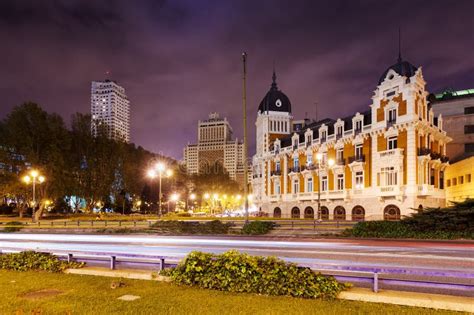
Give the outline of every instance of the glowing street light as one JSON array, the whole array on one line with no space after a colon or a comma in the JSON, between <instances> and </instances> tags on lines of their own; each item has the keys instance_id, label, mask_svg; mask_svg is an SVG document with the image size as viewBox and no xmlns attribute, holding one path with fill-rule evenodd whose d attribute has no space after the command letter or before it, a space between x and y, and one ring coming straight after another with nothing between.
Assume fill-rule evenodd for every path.
<instances>
[{"instance_id":1,"label":"glowing street light","mask_svg":"<svg viewBox=\"0 0 474 315\"><path fill-rule=\"evenodd\" d=\"M44 182L46 180L44 176L40 175L38 171L34 169L30 171L29 175L25 175L22 179L24 183L28 184L32 183L33 197L33 206L32 219L33 221L35 216L36 202L36 183L40 184Z\"/></svg>"},{"instance_id":2,"label":"glowing street light","mask_svg":"<svg viewBox=\"0 0 474 315\"><path fill-rule=\"evenodd\" d=\"M158 198L159 206L158 208L159 214L160 217L162 214L161 200L162 196L162 179L163 175L166 177L171 177L173 173L171 169L167 169L165 164L161 162L158 162L155 166L147 171L147 176L152 179L158 177L159 181L159 194Z\"/></svg>"},{"instance_id":3,"label":"glowing street light","mask_svg":"<svg viewBox=\"0 0 474 315\"><path fill-rule=\"evenodd\" d=\"M203 197L205 198L203 199L209 199L210 198L210 194L209 193L205 193Z\"/></svg>"}]
</instances>

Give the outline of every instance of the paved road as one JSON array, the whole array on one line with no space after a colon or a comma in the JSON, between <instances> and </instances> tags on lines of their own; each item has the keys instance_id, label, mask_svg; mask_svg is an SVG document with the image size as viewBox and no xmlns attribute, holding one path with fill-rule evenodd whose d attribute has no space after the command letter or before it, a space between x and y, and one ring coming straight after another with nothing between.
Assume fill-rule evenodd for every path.
<instances>
[{"instance_id":1,"label":"paved road","mask_svg":"<svg viewBox=\"0 0 474 315\"><path fill-rule=\"evenodd\" d=\"M53 234L16 234L0 234L0 248L43 250L55 250L62 251L66 250L100 252L129 253L183 257L191 251L196 250L218 253L233 249L257 255L272 255L301 264L316 267L332 266L348 269L363 270L369 268L428 268L448 273L450 271L474 274L474 243L431 242L417 241L388 241L366 240L326 239L315 240L311 239L290 239L284 240L272 238L201 237L152 236L134 235L75 235Z\"/></svg>"}]
</instances>

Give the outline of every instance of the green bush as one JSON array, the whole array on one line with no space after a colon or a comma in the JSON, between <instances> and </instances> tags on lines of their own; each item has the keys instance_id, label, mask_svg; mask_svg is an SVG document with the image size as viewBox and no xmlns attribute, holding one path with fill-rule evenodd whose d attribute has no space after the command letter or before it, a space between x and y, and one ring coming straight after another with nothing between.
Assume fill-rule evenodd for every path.
<instances>
[{"instance_id":1,"label":"green bush","mask_svg":"<svg viewBox=\"0 0 474 315\"><path fill-rule=\"evenodd\" d=\"M276 225L274 222L266 221L252 221L247 223L243 226L242 231L243 234L252 235L261 235L266 234L273 230Z\"/></svg>"},{"instance_id":2,"label":"green bush","mask_svg":"<svg viewBox=\"0 0 474 315\"><path fill-rule=\"evenodd\" d=\"M192 216L191 213L185 212L181 212L177 213L177 216L180 217L190 217Z\"/></svg>"},{"instance_id":3,"label":"green bush","mask_svg":"<svg viewBox=\"0 0 474 315\"><path fill-rule=\"evenodd\" d=\"M461 238L474 239L474 200L470 199L461 203L455 203L453 206L444 208L431 208L421 211L399 221L375 221L359 222L351 229L344 231L344 236L384 238L409 238L432 239L456 239Z\"/></svg>"},{"instance_id":4,"label":"green bush","mask_svg":"<svg viewBox=\"0 0 474 315\"><path fill-rule=\"evenodd\" d=\"M23 223L21 222L15 221L12 221L4 223L5 226L0 232L7 233L17 232L21 230L22 228Z\"/></svg>"},{"instance_id":5,"label":"green bush","mask_svg":"<svg viewBox=\"0 0 474 315\"><path fill-rule=\"evenodd\" d=\"M175 283L180 284L224 291L253 293L269 295L282 295L305 298L312 298L333 299L348 285L338 283L333 277L326 277L315 273L308 268L299 267L292 263L288 263L274 257L268 257L252 256L234 251L229 251L220 255L198 252L191 252L177 267L164 271Z\"/></svg>"},{"instance_id":6,"label":"green bush","mask_svg":"<svg viewBox=\"0 0 474 315\"><path fill-rule=\"evenodd\" d=\"M37 271L60 272L68 268L79 268L84 266L84 263L62 261L57 257L48 253L43 253L31 251L23 251L25 252L4 254L0 255L0 268L5 269L19 271L28 271L32 270Z\"/></svg>"},{"instance_id":7,"label":"green bush","mask_svg":"<svg viewBox=\"0 0 474 315\"><path fill-rule=\"evenodd\" d=\"M218 220L209 221L205 222L179 221L173 220L166 220L164 221L158 221L152 225L152 229L158 231L162 233L175 234L228 234L230 229L234 225L231 223L224 223Z\"/></svg>"}]
</instances>

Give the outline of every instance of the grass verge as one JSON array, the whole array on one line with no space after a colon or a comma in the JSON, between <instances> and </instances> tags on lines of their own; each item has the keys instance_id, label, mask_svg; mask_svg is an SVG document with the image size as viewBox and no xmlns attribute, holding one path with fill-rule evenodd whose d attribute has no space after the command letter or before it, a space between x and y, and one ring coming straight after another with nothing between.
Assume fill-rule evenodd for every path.
<instances>
[{"instance_id":1,"label":"grass verge","mask_svg":"<svg viewBox=\"0 0 474 315\"><path fill-rule=\"evenodd\" d=\"M169 283L135 280L121 280L125 285L115 289L111 289L112 278L45 273L39 272L20 272L0 270L0 314L118 314L287 314L408 314L412 315L425 314L459 314L459 313L401 306L337 300L333 301L310 300L286 297L273 297L248 294L232 293L178 286ZM116 299L124 295L139 295L140 299L133 301L122 301Z\"/></svg>"}]
</instances>

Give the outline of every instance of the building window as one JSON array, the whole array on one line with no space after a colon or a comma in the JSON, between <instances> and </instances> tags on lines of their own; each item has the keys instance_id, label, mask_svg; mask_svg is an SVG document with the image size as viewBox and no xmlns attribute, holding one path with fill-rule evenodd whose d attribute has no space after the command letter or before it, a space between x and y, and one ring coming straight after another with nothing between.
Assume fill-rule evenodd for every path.
<instances>
[{"instance_id":1,"label":"building window","mask_svg":"<svg viewBox=\"0 0 474 315\"><path fill-rule=\"evenodd\" d=\"M278 173L281 169L280 168L280 161L276 161L275 165L275 169Z\"/></svg>"},{"instance_id":2,"label":"building window","mask_svg":"<svg viewBox=\"0 0 474 315\"><path fill-rule=\"evenodd\" d=\"M358 160L362 157L363 151L363 145L361 144L359 144L355 146L355 154L356 160Z\"/></svg>"},{"instance_id":3,"label":"building window","mask_svg":"<svg viewBox=\"0 0 474 315\"><path fill-rule=\"evenodd\" d=\"M355 188L358 189L362 189L364 186L363 172L361 171L359 171L355 173Z\"/></svg>"},{"instance_id":4,"label":"building window","mask_svg":"<svg viewBox=\"0 0 474 315\"><path fill-rule=\"evenodd\" d=\"M355 124L355 133L357 134L361 132L362 130L362 122L361 120L357 120Z\"/></svg>"},{"instance_id":5,"label":"building window","mask_svg":"<svg viewBox=\"0 0 474 315\"><path fill-rule=\"evenodd\" d=\"M466 182L469 183L471 182L471 174L466 174Z\"/></svg>"},{"instance_id":6,"label":"building window","mask_svg":"<svg viewBox=\"0 0 474 315\"><path fill-rule=\"evenodd\" d=\"M313 178L311 177L307 179L307 183L306 188L307 188L307 192L312 192L313 190Z\"/></svg>"},{"instance_id":7,"label":"building window","mask_svg":"<svg viewBox=\"0 0 474 315\"><path fill-rule=\"evenodd\" d=\"M275 186L274 189L276 195L280 195L281 191L280 190L280 182L278 181L276 181L274 185Z\"/></svg>"},{"instance_id":8,"label":"building window","mask_svg":"<svg viewBox=\"0 0 474 315\"><path fill-rule=\"evenodd\" d=\"M321 137L320 142L322 143L326 142L327 134L327 132L326 131L322 131L321 133Z\"/></svg>"},{"instance_id":9,"label":"building window","mask_svg":"<svg viewBox=\"0 0 474 315\"><path fill-rule=\"evenodd\" d=\"M344 188L344 174L338 174L337 177L337 182L336 184L337 190L343 190Z\"/></svg>"},{"instance_id":10,"label":"building window","mask_svg":"<svg viewBox=\"0 0 474 315\"><path fill-rule=\"evenodd\" d=\"M295 157L293 161L293 166L296 171L299 167L299 158L297 157Z\"/></svg>"},{"instance_id":11,"label":"building window","mask_svg":"<svg viewBox=\"0 0 474 315\"><path fill-rule=\"evenodd\" d=\"M474 106L470 106L472 107L465 107L464 110L464 114L474 114Z\"/></svg>"},{"instance_id":12,"label":"building window","mask_svg":"<svg viewBox=\"0 0 474 315\"><path fill-rule=\"evenodd\" d=\"M455 186L457 185L457 178L453 178L452 181L452 185Z\"/></svg>"},{"instance_id":13,"label":"building window","mask_svg":"<svg viewBox=\"0 0 474 315\"><path fill-rule=\"evenodd\" d=\"M388 186L397 185L397 172L394 167L385 167L381 169L381 175L380 182L382 186Z\"/></svg>"},{"instance_id":14,"label":"building window","mask_svg":"<svg viewBox=\"0 0 474 315\"><path fill-rule=\"evenodd\" d=\"M447 181L447 187L450 187L451 185L451 181L449 178Z\"/></svg>"},{"instance_id":15,"label":"building window","mask_svg":"<svg viewBox=\"0 0 474 315\"><path fill-rule=\"evenodd\" d=\"M389 110L388 111L388 120L386 120L390 123L394 123L396 122L397 112L396 108L394 108Z\"/></svg>"},{"instance_id":16,"label":"building window","mask_svg":"<svg viewBox=\"0 0 474 315\"><path fill-rule=\"evenodd\" d=\"M388 150L392 150L397 148L397 138L396 136L394 137L389 137L387 141L387 148Z\"/></svg>"},{"instance_id":17,"label":"building window","mask_svg":"<svg viewBox=\"0 0 474 315\"><path fill-rule=\"evenodd\" d=\"M464 183L464 177L463 176L459 176L458 179L460 185Z\"/></svg>"},{"instance_id":18,"label":"building window","mask_svg":"<svg viewBox=\"0 0 474 315\"><path fill-rule=\"evenodd\" d=\"M337 149L336 154L336 162L338 165L342 165L344 161L343 150L344 149Z\"/></svg>"},{"instance_id":19,"label":"building window","mask_svg":"<svg viewBox=\"0 0 474 315\"><path fill-rule=\"evenodd\" d=\"M465 146L465 152L468 153L474 153L474 143L466 143Z\"/></svg>"},{"instance_id":20,"label":"building window","mask_svg":"<svg viewBox=\"0 0 474 315\"><path fill-rule=\"evenodd\" d=\"M307 166L311 166L312 164L312 155L311 153L307 155Z\"/></svg>"},{"instance_id":21,"label":"building window","mask_svg":"<svg viewBox=\"0 0 474 315\"><path fill-rule=\"evenodd\" d=\"M293 193L295 193L295 194L299 192L299 181L300 180L296 179L293 182Z\"/></svg>"},{"instance_id":22,"label":"building window","mask_svg":"<svg viewBox=\"0 0 474 315\"><path fill-rule=\"evenodd\" d=\"M328 177L326 176L322 176L321 179L321 191L327 191L328 189Z\"/></svg>"},{"instance_id":23,"label":"building window","mask_svg":"<svg viewBox=\"0 0 474 315\"><path fill-rule=\"evenodd\" d=\"M474 134L474 125L465 125L464 128L464 134Z\"/></svg>"}]
</instances>

